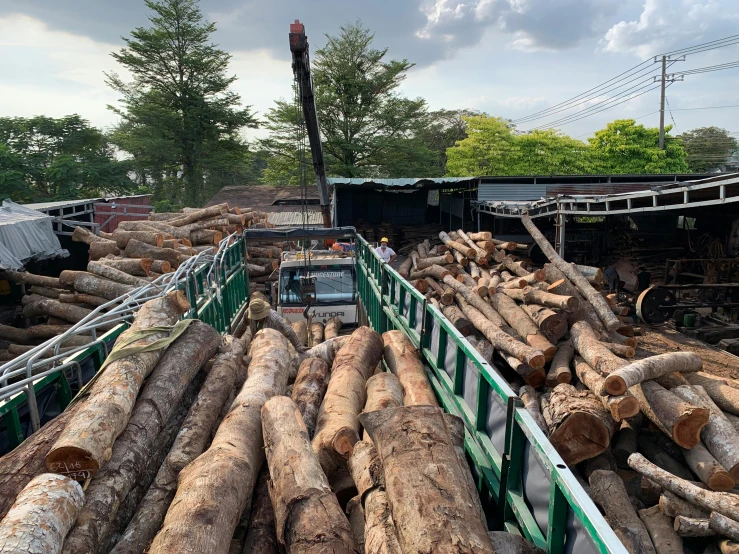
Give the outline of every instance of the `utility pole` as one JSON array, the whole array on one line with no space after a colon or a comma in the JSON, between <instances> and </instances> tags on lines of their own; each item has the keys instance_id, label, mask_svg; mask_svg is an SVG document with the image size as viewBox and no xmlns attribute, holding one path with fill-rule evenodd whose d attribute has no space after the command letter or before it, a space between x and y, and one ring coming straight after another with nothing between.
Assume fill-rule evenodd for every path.
<instances>
[{"instance_id":1,"label":"utility pole","mask_svg":"<svg viewBox=\"0 0 739 554\"><path fill-rule=\"evenodd\" d=\"M654 82L656 82L658 78L660 82L660 107L659 111L660 115L659 132L659 148L664 151L664 119L666 83L669 82L683 81L684 75L666 74L667 62L683 61L686 59L684 55L676 58L669 56L663 55L661 56L655 56L654 61L656 63L661 62L661 73L660 77L654 77Z\"/></svg>"}]
</instances>

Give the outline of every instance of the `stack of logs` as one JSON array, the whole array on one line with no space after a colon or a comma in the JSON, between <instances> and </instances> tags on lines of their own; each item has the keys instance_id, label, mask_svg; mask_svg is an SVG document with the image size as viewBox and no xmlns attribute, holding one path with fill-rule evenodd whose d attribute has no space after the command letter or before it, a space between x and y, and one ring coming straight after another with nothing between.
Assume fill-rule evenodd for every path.
<instances>
[{"instance_id":1,"label":"stack of logs","mask_svg":"<svg viewBox=\"0 0 739 554\"><path fill-rule=\"evenodd\" d=\"M731 493L739 476L739 381L724 380L703 372L701 357L688 351L636 357L637 337L625 310L617 305L615 297L602 291L601 270L564 262L527 216L521 220L550 262L536 271L516 255L520 245L494 240L490 233L440 232L441 244L430 249L427 240L419 244L398 271L433 303L493 368L509 381L541 430L580 479L630 552L683 552L682 537L718 536L721 552L739 553L739 546L725 539L739 540L739 497Z\"/></svg>"},{"instance_id":2,"label":"stack of logs","mask_svg":"<svg viewBox=\"0 0 739 554\"><path fill-rule=\"evenodd\" d=\"M112 233L93 234L84 226L76 226L71 239L89 245L89 261L85 271L64 270L58 277L43 276L24 272L6 271L1 276L12 282L26 287L26 293L22 298L23 318L39 322L25 329L0 324L0 341L8 341L7 347L0 350L0 363L11 360L49 339L63 333L86 316L94 309L155 280L160 275L174 271L183 261L200 252L214 249L224 237L248 227L269 225L266 214L245 208L230 208L226 203L201 209L184 208L181 213L151 213L148 221L125 221ZM248 261L249 275L257 280L262 276L275 275L280 256L279 248L251 248L250 256L261 256ZM90 336L76 336L64 342L61 352L91 341ZM53 353L50 349L44 356L49 358Z\"/></svg>"},{"instance_id":3,"label":"stack of logs","mask_svg":"<svg viewBox=\"0 0 739 554\"><path fill-rule=\"evenodd\" d=\"M0 461L0 550L6 552L153 554L184 552L208 554L297 552L322 553L500 552L503 543L523 553L540 552L515 535L488 532L480 499L464 455L464 427L461 420L444 412L438 405L417 350L400 331L379 334L363 326L347 337L313 338L314 347L298 354L281 332L267 327L252 337L250 325L238 325L245 333L223 340L206 324L194 321L166 350L145 348L167 336L167 330L189 306L179 290L143 305L132 327L119 339L131 351L111 361L86 395ZM327 324L324 337L338 331ZM380 370L383 357L390 372Z\"/></svg>"}]
</instances>

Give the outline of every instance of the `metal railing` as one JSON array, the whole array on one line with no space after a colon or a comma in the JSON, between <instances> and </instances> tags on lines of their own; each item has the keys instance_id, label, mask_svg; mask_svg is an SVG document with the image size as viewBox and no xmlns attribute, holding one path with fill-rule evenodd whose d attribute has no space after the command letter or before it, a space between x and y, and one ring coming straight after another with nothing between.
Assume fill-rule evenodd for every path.
<instances>
[{"instance_id":1,"label":"metal railing","mask_svg":"<svg viewBox=\"0 0 739 554\"><path fill-rule=\"evenodd\" d=\"M384 264L363 237L357 237L359 293L370 326L381 333L391 329L401 329L419 349L427 366L431 382L445 410L462 418L466 426L465 446L481 496L489 505L488 512L495 528L520 534L551 554L570 552L626 553L625 549L570 470L523 406L522 402L495 368L488 364L436 307L426 301L425 297L388 265Z\"/></svg>"},{"instance_id":2,"label":"metal railing","mask_svg":"<svg viewBox=\"0 0 739 554\"><path fill-rule=\"evenodd\" d=\"M62 410L71 400L69 381L73 378L82 386L82 366L87 360L92 359L96 373L108 355L108 347L129 325L141 305L176 289L183 290L192 306L183 317L200 319L216 328L221 333L228 332L236 317L247 303L249 291L245 262L243 240L235 234L223 239L216 248L188 258L174 272L162 275L153 281L98 307L62 334L52 338L0 366L0 413L8 433L9 446L13 447L23 441L23 434L18 409L27 404L32 431L38 430L42 424L36 394L50 386L56 387ZM68 339L90 333L92 342L61 351Z\"/></svg>"}]
</instances>

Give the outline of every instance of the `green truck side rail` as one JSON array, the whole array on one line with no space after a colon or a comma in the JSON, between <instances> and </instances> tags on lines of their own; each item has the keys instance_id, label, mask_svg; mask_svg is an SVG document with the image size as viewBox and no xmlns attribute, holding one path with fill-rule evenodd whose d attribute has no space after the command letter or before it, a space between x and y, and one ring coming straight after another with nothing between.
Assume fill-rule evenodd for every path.
<instances>
[{"instance_id":1,"label":"green truck side rail","mask_svg":"<svg viewBox=\"0 0 739 554\"><path fill-rule=\"evenodd\" d=\"M550 554L581 553L626 554L626 550L592 501L505 380L485 361L438 309L426 301L425 297L388 265L383 263L365 239L357 236L358 291L368 324L380 333L393 329L401 330L407 335L422 355L432 385L445 410L462 418L465 424L465 446L477 485L493 530L503 530L521 535Z\"/></svg>"}]
</instances>

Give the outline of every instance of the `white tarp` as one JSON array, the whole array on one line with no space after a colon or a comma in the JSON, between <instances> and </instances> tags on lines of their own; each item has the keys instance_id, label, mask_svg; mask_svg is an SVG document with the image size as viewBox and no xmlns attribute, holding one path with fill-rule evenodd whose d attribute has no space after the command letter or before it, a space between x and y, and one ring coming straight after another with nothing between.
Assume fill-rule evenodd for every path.
<instances>
[{"instance_id":1,"label":"white tarp","mask_svg":"<svg viewBox=\"0 0 739 554\"><path fill-rule=\"evenodd\" d=\"M56 257L65 257L69 255L68 251L62 248L57 236L53 233L52 217L40 212L17 204L9 200L4 200L0 209L0 269L20 269L24 263L33 260L39 260Z\"/></svg>"}]
</instances>

